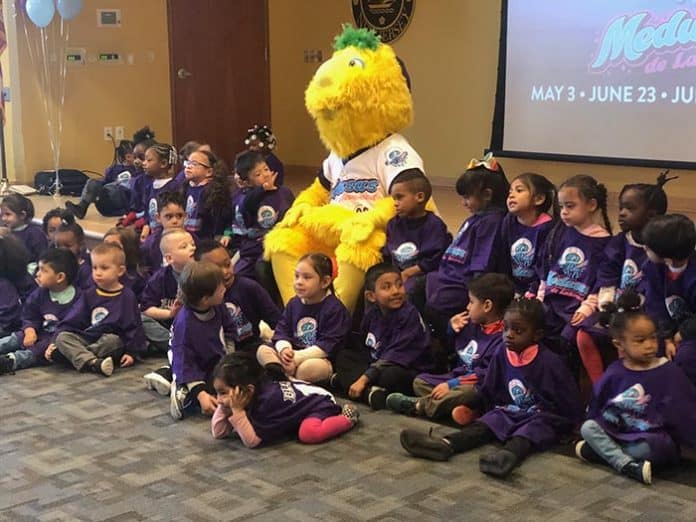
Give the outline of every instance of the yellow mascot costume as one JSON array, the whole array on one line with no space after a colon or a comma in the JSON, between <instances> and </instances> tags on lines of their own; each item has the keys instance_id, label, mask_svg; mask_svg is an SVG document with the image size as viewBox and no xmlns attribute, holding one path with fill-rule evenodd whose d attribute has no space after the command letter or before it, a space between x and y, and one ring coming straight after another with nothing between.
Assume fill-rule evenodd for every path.
<instances>
[{"instance_id":1,"label":"yellow mascot costume","mask_svg":"<svg viewBox=\"0 0 696 522\"><path fill-rule=\"evenodd\" d=\"M385 242L385 225L395 215L394 204L388 193L391 183L401 171L416 168L423 171L422 159L399 132L410 124L414 115L407 73L391 47L381 42L373 31L344 26L342 34L335 39L333 56L319 67L305 92L306 108L315 121L321 139L330 152L313 184L298 195L285 217L265 238L265 255L271 262L282 298L286 302L294 295L293 284L294 270L300 256L310 252L322 252L336 259L338 274L334 284L338 298L352 311L363 285L365 270L382 260L380 251Z\"/></svg>"}]
</instances>

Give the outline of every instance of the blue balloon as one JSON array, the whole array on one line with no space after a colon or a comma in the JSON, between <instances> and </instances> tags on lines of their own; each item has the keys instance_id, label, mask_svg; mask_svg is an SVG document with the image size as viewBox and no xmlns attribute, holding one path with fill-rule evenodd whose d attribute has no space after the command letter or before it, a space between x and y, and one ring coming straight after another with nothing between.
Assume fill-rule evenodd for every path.
<instances>
[{"instance_id":1,"label":"blue balloon","mask_svg":"<svg viewBox=\"0 0 696 522\"><path fill-rule=\"evenodd\" d=\"M31 21L38 27L46 27L51 21L55 13L55 8L53 0L26 0L26 12Z\"/></svg>"},{"instance_id":2,"label":"blue balloon","mask_svg":"<svg viewBox=\"0 0 696 522\"><path fill-rule=\"evenodd\" d=\"M79 14L83 7L83 0L57 0L57 9L63 19L67 20L71 20Z\"/></svg>"}]
</instances>

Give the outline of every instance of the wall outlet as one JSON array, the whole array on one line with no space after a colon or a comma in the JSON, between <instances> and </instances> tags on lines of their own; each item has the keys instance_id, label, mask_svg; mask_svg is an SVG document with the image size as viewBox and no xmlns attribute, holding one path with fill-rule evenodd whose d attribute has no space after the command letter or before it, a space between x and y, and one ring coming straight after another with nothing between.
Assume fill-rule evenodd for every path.
<instances>
[{"instance_id":1,"label":"wall outlet","mask_svg":"<svg viewBox=\"0 0 696 522\"><path fill-rule=\"evenodd\" d=\"M119 126L115 127L115 134L114 136L116 140L123 140L125 139L124 134L124 127L122 126Z\"/></svg>"},{"instance_id":2,"label":"wall outlet","mask_svg":"<svg viewBox=\"0 0 696 522\"><path fill-rule=\"evenodd\" d=\"M104 127L103 130L103 136L105 141L110 141L112 140L113 132L113 128L111 127Z\"/></svg>"}]
</instances>

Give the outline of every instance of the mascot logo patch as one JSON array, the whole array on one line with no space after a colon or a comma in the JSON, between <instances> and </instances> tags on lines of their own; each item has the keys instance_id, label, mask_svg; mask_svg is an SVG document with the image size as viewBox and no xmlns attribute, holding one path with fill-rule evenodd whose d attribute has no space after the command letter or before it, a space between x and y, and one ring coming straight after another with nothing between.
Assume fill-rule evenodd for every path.
<instances>
[{"instance_id":1,"label":"mascot logo patch","mask_svg":"<svg viewBox=\"0 0 696 522\"><path fill-rule=\"evenodd\" d=\"M97 307L92 311L91 318L91 325L94 326L98 325L101 322L109 315L108 309L104 307Z\"/></svg>"},{"instance_id":2,"label":"mascot logo patch","mask_svg":"<svg viewBox=\"0 0 696 522\"><path fill-rule=\"evenodd\" d=\"M558 271L553 269L549 271L546 282L547 284L547 293L565 295L582 301L589 292L588 285L581 280L584 275L588 265L585 254L580 248L574 247L569 247L564 250L558 262Z\"/></svg>"},{"instance_id":3,"label":"mascot logo patch","mask_svg":"<svg viewBox=\"0 0 696 522\"><path fill-rule=\"evenodd\" d=\"M587 265L584 253L582 250L576 247L569 247L562 254L560 262L560 267L564 275L571 279L579 279L582 275Z\"/></svg>"},{"instance_id":4,"label":"mascot logo patch","mask_svg":"<svg viewBox=\"0 0 696 522\"><path fill-rule=\"evenodd\" d=\"M412 242L407 242L399 245L393 252L393 256L396 262L400 268L407 268L409 264L412 264L412 261L415 260L419 252L417 246Z\"/></svg>"},{"instance_id":5,"label":"mascot logo patch","mask_svg":"<svg viewBox=\"0 0 696 522\"><path fill-rule=\"evenodd\" d=\"M526 388L523 382L518 379L511 379L508 384L508 391L513 402L507 406L505 408L511 411L519 411L532 412L536 410L534 398L530 391Z\"/></svg>"},{"instance_id":6,"label":"mascot logo patch","mask_svg":"<svg viewBox=\"0 0 696 522\"><path fill-rule=\"evenodd\" d=\"M157 199L153 198L149 200L148 207L148 215L152 223L156 222L156 215L157 217L158 208Z\"/></svg>"},{"instance_id":7,"label":"mascot logo patch","mask_svg":"<svg viewBox=\"0 0 696 522\"><path fill-rule=\"evenodd\" d=\"M314 345L316 341L317 321L311 317L304 317L299 320L296 327L296 335L301 344L306 347Z\"/></svg>"},{"instance_id":8,"label":"mascot logo patch","mask_svg":"<svg viewBox=\"0 0 696 522\"><path fill-rule=\"evenodd\" d=\"M257 215L257 220L259 224L262 228L272 228L275 223L277 219L277 214L275 210L272 206L264 205L259 208Z\"/></svg>"},{"instance_id":9,"label":"mascot logo patch","mask_svg":"<svg viewBox=\"0 0 696 522\"><path fill-rule=\"evenodd\" d=\"M394 148L387 151L385 164L386 166L401 167L405 165L407 161L408 157L408 152L402 150L398 148Z\"/></svg>"},{"instance_id":10,"label":"mascot logo patch","mask_svg":"<svg viewBox=\"0 0 696 522\"><path fill-rule=\"evenodd\" d=\"M353 0L352 5L353 17L358 27L372 29L379 35L382 42L390 42L395 40L401 36L406 29L413 14L415 0Z\"/></svg>"},{"instance_id":11,"label":"mascot logo patch","mask_svg":"<svg viewBox=\"0 0 696 522\"><path fill-rule=\"evenodd\" d=\"M646 431L654 427L652 423L647 419L646 410L651 400L651 396L645 390L641 384L637 383L616 396L608 403L602 415L605 421L623 429L628 428L628 430Z\"/></svg>"},{"instance_id":12,"label":"mascot logo patch","mask_svg":"<svg viewBox=\"0 0 696 522\"><path fill-rule=\"evenodd\" d=\"M622 289L633 288L637 287L642 277L642 273L640 272L638 267L635 261L631 259L626 259L623 266L620 287Z\"/></svg>"},{"instance_id":13,"label":"mascot logo patch","mask_svg":"<svg viewBox=\"0 0 696 522\"><path fill-rule=\"evenodd\" d=\"M535 251L532 243L529 239L522 237L513 243L510 252L512 262L513 276L519 278L527 278L533 276L533 268Z\"/></svg>"},{"instance_id":14,"label":"mascot logo patch","mask_svg":"<svg viewBox=\"0 0 696 522\"><path fill-rule=\"evenodd\" d=\"M478 345L475 340L471 340L464 348L457 350L459 357L461 361L467 368L470 372L474 361L479 357L478 350Z\"/></svg>"},{"instance_id":15,"label":"mascot logo patch","mask_svg":"<svg viewBox=\"0 0 696 522\"><path fill-rule=\"evenodd\" d=\"M59 319L53 314L48 313L43 316L43 320L42 327L45 332L50 333L55 332Z\"/></svg>"},{"instance_id":16,"label":"mascot logo patch","mask_svg":"<svg viewBox=\"0 0 696 522\"><path fill-rule=\"evenodd\" d=\"M676 295L672 295L665 299L665 305L670 316L674 321L680 322L684 320L691 315L689 311L688 306L685 300L680 296Z\"/></svg>"},{"instance_id":17,"label":"mascot logo patch","mask_svg":"<svg viewBox=\"0 0 696 522\"><path fill-rule=\"evenodd\" d=\"M253 331L253 327L242 312L241 308L234 303L230 302L226 302L225 305L232 319L233 324L236 330L239 340L243 340L252 335Z\"/></svg>"}]
</instances>

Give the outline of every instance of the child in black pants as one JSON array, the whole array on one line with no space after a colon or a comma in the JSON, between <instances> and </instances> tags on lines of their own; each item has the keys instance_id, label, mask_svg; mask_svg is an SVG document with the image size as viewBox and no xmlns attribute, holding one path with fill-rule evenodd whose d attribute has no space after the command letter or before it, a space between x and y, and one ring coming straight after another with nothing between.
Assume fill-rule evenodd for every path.
<instances>
[{"instance_id":1,"label":"child in black pants","mask_svg":"<svg viewBox=\"0 0 696 522\"><path fill-rule=\"evenodd\" d=\"M337 357L337 373L332 376L333 385L342 387L351 398L365 401L374 409L384 409L388 393L399 392L411 395L413 378L419 373L432 370L429 332L415 306L408 301L399 269L387 263L380 263L367 270L365 281L365 297L373 305L367 310L361 326L361 338L365 344L357 350L342 350Z\"/></svg>"}]
</instances>

